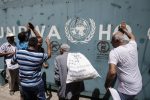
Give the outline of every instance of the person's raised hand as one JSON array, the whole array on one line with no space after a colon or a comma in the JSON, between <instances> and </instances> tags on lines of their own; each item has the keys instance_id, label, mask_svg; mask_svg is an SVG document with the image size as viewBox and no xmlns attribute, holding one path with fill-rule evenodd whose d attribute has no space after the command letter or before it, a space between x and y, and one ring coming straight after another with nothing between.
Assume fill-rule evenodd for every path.
<instances>
[{"instance_id":1,"label":"person's raised hand","mask_svg":"<svg viewBox=\"0 0 150 100\"><path fill-rule=\"evenodd\" d=\"M49 37L46 37L45 42L48 44L50 44L50 41Z\"/></svg>"},{"instance_id":2,"label":"person's raised hand","mask_svg":"<svg viewBox=\"0 0 150 100\"><path fill-rule=\"evenodd\" d=\"M29 22L28 25L29 28L33 30L35 29L34 25L33 24Z\"/></svg>"},{"instance_id":3,"label":"person's raised hand","mask_svg":"<svg viewBox=\"0 0 150 100\"><path fill-rule=\"evenodd\" d=\"M128 32L128 30L126 26L126 22L124 21L122 21L120 27L124 33L127 32Z\"/></svg>"}]
</instances>

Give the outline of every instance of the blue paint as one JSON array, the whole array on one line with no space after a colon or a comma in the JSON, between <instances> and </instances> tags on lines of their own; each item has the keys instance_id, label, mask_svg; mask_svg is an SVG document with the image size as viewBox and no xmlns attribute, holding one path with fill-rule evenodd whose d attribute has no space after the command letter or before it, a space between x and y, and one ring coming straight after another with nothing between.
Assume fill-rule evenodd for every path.
<instances>
[{"instance_id":1,"label":"blue paint","mask_svg":"<svg viewBox=\"0 0 150 100\"><path fill-rule=\"evenodd\" d=\"M20 20L17 20L16 24L19 26L21 25Z\"/></svg>"},{"instance_id":2,"label":"blue paint","mask_svg":"<svg viewBox=\"0 0 150 100\"><path fill-rule=\"evenodd\" d=\"M11 26L16 26L25 25L29 20L34 24L39 26L41 31L41 26L47 26L43 34L43 41L50 31L52 26L55 26L59 33L61 40L53 39L56 41L60 43L60 44L64 42L70 44L72 51L76 51L81 52L87 56L90 60L93 65L98 71L102 75L102 79L90 80L86 81L86 85L85 89L89 94L87 95L91 96L94 89L97 88L99 89L101 93L100 97L103 97L106 91L104 87L104 83L106 75L108 68L108 63L107 63L109 51L105 54L100 53L97 49L97 43L99 43L99 28L101 23L105 27L102 29L107 31L107 25L109 24L113 25L111 29L112 34L114 29L123 19L131 26L133 32L137 38L138 47L139 55L139 63L140 67L147 71L147 72L142 74L144 79L143 83L144 87L145 87L137 97L137 99L142 100L146 98L150 98L149 92L150 88L150 84L147 84L149 80L149 73L148 75L149 65L149 58L150 60L149 52L150 46L149 41L142 37L147 37L147 32L150 26L149 20L150 16L150 0L119 0L80 0L32 0L26 1L28 0L22 0L12 1L11 4L9 0L4 3L0 0L0 27L4 27L8 26L12 28ZM86 20L90 18L94 20L96 28L95 33L91 40L87 44L79 43L75 44L70 42L66 36L65 31L65 27L67 20L72 19L79 19L82 18ZM48 60L49 65L50 65L48 70L46 70L48 78L47 79L48 82L54 83L54 73L53 69L54 65L54 60L55 56L59 54L59 52L57 52L52 55L52 58ZM6 42L5 36L4 38L0 38L0 44L2 44L5 38ZM3 60L0 60L1 68L3 67ZM16 27L16 35L18 31L18 27ZM43 47L46 47L45 43L43 43ZM112 49L111 45L109 49ZM3 35L6 36L6 33ZM91 25L91 23L87 22ZM109 42L111 41L106 41Z\"/></svg>"},{"instance_id":3,"label":"blue paint","mask_svg":"<svg viewBox=\"0 0 150 100\"><path fill-rule=\"evenodd\" d=\"M140 40L140 44L144 44L145 40L146 39L142 38Z\"/></svg>"}]
</instances>

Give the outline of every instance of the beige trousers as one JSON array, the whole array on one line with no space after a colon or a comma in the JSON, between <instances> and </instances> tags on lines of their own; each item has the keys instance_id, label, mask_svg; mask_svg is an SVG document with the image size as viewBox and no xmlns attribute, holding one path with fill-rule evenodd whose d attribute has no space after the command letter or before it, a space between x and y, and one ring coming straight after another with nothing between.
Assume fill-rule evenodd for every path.
<instances>
[{"instance_id":1,"label":"beige trousers","mask_svg":"<svg viewBox=\"0 0 150 100\"><path fill-rule=\"evenodd\" d=\"M10 91L18 91L19 89L19 69L18 68L16 69L6 69L6 77L8 81L9 85L9 86Z\"/></svg>"}]
</instances>

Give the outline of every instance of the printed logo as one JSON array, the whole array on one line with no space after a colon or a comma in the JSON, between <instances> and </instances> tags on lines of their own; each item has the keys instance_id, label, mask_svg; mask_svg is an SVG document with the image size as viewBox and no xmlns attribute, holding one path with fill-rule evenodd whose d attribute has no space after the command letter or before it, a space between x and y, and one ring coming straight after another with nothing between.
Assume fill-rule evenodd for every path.
<instances>
[{"instance_id":1,"label":"printed logo","mask_svg":"<svg viewBox=\"0 0 150 100\"><path fill-rule=\"evenodd\" d=\"M110 46L108 42L106 41L100 41L97 45L97 50L98 48L99 52L104 53L108 52L110 48Z\"/></svg>"},{"instance_id":2,"label":"printed logo","mask_svg":"<svg viewBox=\"0 0 150 100\"><path fill-rule=\"evenodd\" d=\"M57 41L53 41L51 42L52 46L52 52L56 52L60 49L60 45Z\"/></svg>"},{"instance_id":3,"label":"printed logo","mask_svg":"<svg viewBox=\"0 0 150 100\"><path fill-rule=\"evenodd\" d=\"M94 35L96 26L95 27L95 23L94 20L89 18L89 22L81 18L82 19L78 18L76 19L70 19L66 22L65 31L67 37L70 42L75 43L87 43L91 40Z\"/></svg>"}]
</instances>

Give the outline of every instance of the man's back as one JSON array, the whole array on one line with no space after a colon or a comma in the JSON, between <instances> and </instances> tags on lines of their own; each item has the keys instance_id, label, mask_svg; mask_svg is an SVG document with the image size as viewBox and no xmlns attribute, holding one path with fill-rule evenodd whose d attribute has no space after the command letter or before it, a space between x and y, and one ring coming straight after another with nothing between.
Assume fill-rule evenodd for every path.
<instances>
[{"instance_id":1,"label":"man's back","mask_svg":"<svg viewBox=\"0 0 150 100\"><path fill-rule=\"evenodd\" d=\"M56 57L56 62L55 62L57 66L55 66L55 69L57 69L57 71L55 71L55 80L60 82L61 86L61 89L59 91L59 95L63 97L65 97L66 84L67 72L67 59L68 53L67 52L63 54Z\"/></svg>"},{"instance_id":2,"label":"man's back","mask_svg":"<svg viewBox=\"0 0 150 100\"><path fill-rule=\"evenodd\" d=\"M110 57L109 61L111 61L108 63L113 63L117 65L117 76L119 80L119 85L118 90L122 92L122 93L129 94L133 94L133 95L138 93L141 90L142 86L142 82L141 82L142 80L138 65L138 60L137 45L135 41L130 41L128 44L119 46L119 47L113 49L110 53Z\"/></svg>"},{"instance_id":3,"label":"man's back","mask_svg":"<svg viewBox=\"0 0 150 100\"><path fill-rule=\"evenodd\" d=\"M66 85L67 73L68 75L67 68L67 62L68 52L64 52L63 54L56 57L55 66L55 79L56 81L60 81L61 87L60 89L59 87L59 94L58 92L59 97L67 99L71 100L70 99L75 95L79 95L81 91L82 92L84 89L84 85L83 81L79 82L74 82L67 84ZM76 100L78 100L77 98Z\"/></svg>"},{"instance_id":4,"label":"man's back","mask_svg":"<svg viewBox=\"0 0 150 100\"><path fill-rule=\"evenodd\" d=\"M21 80L21 85L24 86L30 87L38 85L42 80L41 77L41 69L43 61L47 60L48 57L47 54L40 53L32 51L24 50L21 50L17 51L15 56L14 56L12 61L18 62L20 68L19 70L20 82Z\"/></svg>"}]
</instances>

